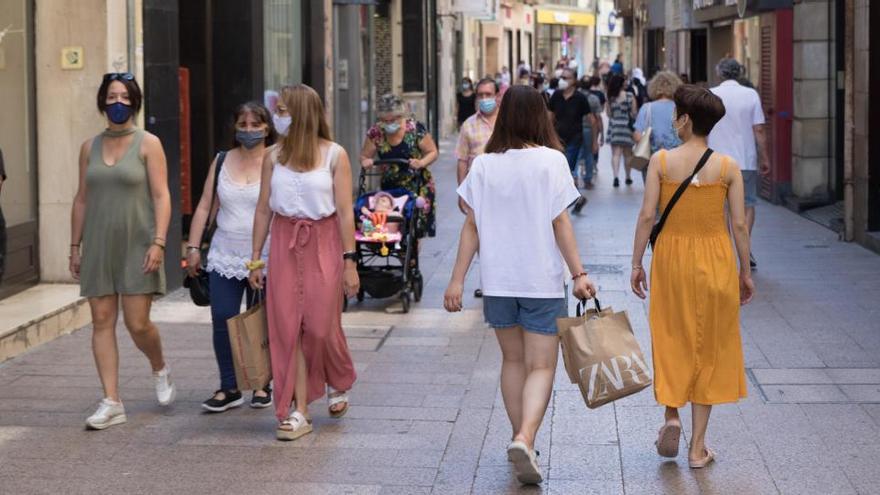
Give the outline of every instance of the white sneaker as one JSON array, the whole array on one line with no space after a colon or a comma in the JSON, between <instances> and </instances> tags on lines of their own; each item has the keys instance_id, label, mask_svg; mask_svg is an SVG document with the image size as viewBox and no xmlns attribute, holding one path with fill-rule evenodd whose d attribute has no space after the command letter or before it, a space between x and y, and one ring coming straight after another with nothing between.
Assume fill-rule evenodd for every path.
<instances>
[{"instance_id":1,"label":"white sneaker","mask_svg":"<svg viewBox=\"0 0 880 495\"><path fill-rule=\"evenodd\" d=\"M514 441L509 444L507 451L508 453L508 459L513 462L517 478L522 484L539 484L544 480L539 466L537 462L535 451L529 448L521 441Z\"/></svg>"},{"instance_id":2,"label":"white sneaker","mask_svg":"<svg viewBox=\"0 0 880 495\"><path fill-rule=\"evenodd\" d=\"M127 420L122 402L115 402L105 398L101 402L96 412L86 420L86 424L87 428L97 430L102 430L114 425L125 423Z\"/></svg>"},{"instance_id":3,"label":"white sneaker","mask_svg":"<svg viewBox=\"0 0 880 495\"><path fill-rule=\"evenodd\" d=\"M157 397L159 404L163 406L168 406L175 400L176 394L176 388L170 377L170 368L166 365L162 370L153 373Z\"/></svg>"}]
</instances>

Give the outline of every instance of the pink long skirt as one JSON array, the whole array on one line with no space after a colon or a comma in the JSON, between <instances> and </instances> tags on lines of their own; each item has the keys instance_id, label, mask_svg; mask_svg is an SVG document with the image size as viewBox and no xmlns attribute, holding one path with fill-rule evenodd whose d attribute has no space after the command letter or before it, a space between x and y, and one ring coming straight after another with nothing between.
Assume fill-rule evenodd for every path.
<instances>
[{"instance_id":1,"label":"pink long skirt","mask_svg":"<svg viewBox=\"0 0 880 495\"><path fill-rule=\"evenodd\" d=\"M286 217L276 214L272 223L267 279L266 301L269 343L274 385L274 402L277 418L281 421L289 416L296 380L296 349L301 344L308 373L307 401L311 403L325 394L327 384L337 390L348 391L357 377L341 324L343 258L338 216L334 215L318 221Z\"/></svg>"}]
</instances>

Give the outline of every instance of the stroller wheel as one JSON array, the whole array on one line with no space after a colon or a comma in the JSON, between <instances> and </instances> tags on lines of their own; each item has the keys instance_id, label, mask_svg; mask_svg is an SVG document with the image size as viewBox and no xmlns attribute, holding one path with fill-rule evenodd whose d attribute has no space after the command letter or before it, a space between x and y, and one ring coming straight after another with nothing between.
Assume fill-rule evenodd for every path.
<instances>
[{"instance_id":1,"label":"stroller wheel","mask_svg":"<svg viewBox=\"0 0 880 495\"><path fill-rule=\"evenodd\" d=\"M401 300L403 312L405 314L409 312L410 308L410 296L408 292L404 290L404 291L401 292Z\"/></svg>"},{"instance_id":2,"label":"stroller wheel","mask_svg":"<svg viewBox=\"0 0 880 495\"><path fill-rule=\"evenodd\" d=\"M417 273L413 275L412 282L413 300L416 302L420 302L422 297L423 289L423 279L421 273Z\"/></svg>"}]
</instances>

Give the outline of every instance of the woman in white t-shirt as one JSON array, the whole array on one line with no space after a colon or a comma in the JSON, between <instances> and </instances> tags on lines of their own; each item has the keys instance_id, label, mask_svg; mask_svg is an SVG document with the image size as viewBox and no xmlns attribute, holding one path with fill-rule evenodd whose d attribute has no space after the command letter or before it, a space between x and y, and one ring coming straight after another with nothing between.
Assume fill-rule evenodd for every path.
<instances>
[{"instance_id":1,"label":"woman in white t-shirt","mask_svg":"<svg viewBox=\"0 0 880 495\"><path fill-rule=\"evenodd\" d=\"M543 99L538 91L528 86L513 86L504 94L495 127L484 154L476 158L467 177L457 191L470 208L461 235L457 260L443 304L450 312L461 311L464 279L476 252L480 252L480 267L485 319L495 330L503 355L501 386L506 409L513 428L513 437L508 449L508 457L515 465L518 480L525 484L540 483L542 478L534 449L534 442L551 395L558 354L556 318L566 316L563 258L573 276L574 295L580 299L594 297L597 288L583 270L567 208L581 196L572 181L566 158Z\"/></svg>"}]
</instances>

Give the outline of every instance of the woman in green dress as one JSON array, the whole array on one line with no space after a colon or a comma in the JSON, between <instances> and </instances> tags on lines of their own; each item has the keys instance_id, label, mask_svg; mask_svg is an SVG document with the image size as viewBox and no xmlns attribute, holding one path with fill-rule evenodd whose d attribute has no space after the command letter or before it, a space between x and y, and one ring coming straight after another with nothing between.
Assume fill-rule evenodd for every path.
<instances>
[{"instance_id":1,"label":"woman in green dress","mask_svg":"<svg viewBox=\"0 0 880 495\"><path fill-rule=\"evenodd\" d=\"M104 76L97 95L97 108L107 119L107 129L82 144L79 159L79 187L72 207L70 266L71 275L80 282L82 296L88 298L93 322L92 346L97 368L104 390L104 397L95 413L86 420L87 428L102 429L127 421L118 391L118 353L115 330L121 301L124 322L135 344L148 357L160 406L169 405L175 399L175 389L163 356L158 328L149 320L153 296L165 293L165 282L162 264L171 211L165 155L160 140L154 135L135 127L134 119L142 104L142 93L133 75L128 73L109 73Z\"/></svg>"}]
</instances>

